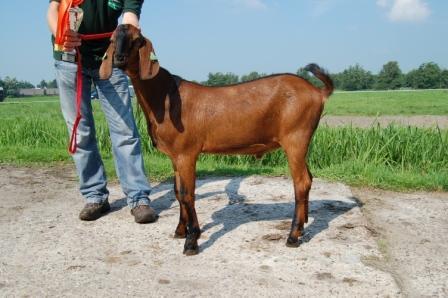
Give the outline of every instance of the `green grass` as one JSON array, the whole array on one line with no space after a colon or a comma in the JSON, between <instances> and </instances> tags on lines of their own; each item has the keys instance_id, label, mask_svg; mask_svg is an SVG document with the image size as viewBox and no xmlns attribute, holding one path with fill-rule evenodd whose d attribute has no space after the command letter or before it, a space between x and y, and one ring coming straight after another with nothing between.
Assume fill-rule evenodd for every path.
<instances>
[{"instance_id":1,"label":"green grass","mask_svg":"<svg viewBox=\"0 0 448 298\"><path fill-rule=\"evenodd\" d=\"M424 90L422 91L400 91L370 92L336 92L328 101L325 107L325 113L329 115L352 115L365 116L388 115L448 115L448 90Z\"/></svg>"},{"instance_id":2,"label":"green grass","mask_svg":"<svg viewBox=\"0 0 448 298\"><path fill-rule=\"evenodd\" d=\"M331 128L322 126L316 132L309 154L309 163L314 176L350 184L403 190L407 189L448 190L448 131L433 129L406 128L394 126L384 128L377 126L366 129L348 127L340 128ZM23 165L35 164L44 166L71 163L71 159L67 152L67 131L57 102L52 103L0 104L0 163ZM224 156L202 155L198 164L198 176L248 175L252 174L273 175L288 175L288 168L285 155L282 151L276 151L258 160L249 156ZM164 180L172 175L171 164L167 157L152 148L149 141L143 116L137 111L136 119L142 136L146 169L152 180ZM115 177L111 148L107 126L98 102L94 102L94 113L96 120L99 145L109 177ZM36 101L34 99L19 100L25 102Z\"/></svg>"},{"instance_id":3,"label":"green grass","mask_svg":"<svg viewBox=\"0 0 448 298\"><path fill-rule=\"evenodd\" d=\"M366 116L389 115L448 115L448 90L418 90L416 91L389 91L355 92L336 92L328 101L325 107L325 113L329 115L351 115ZM8 108L4 109L0 108L0 117L16 114L24 110L39 113L47 111L47 106L53 107L53 105L58 106L58 97L32 97L30 98L7 98L5 102ZM52 112L58 112L53 109Z\"/></svg>"},{"instance_id":4,"label":"green grass","mask_svg":"<svg viewBox=\"0 0 448 298\"><path fill-rule=\"evenodd\" d=\"M34 96L30 97L21 97L13 98L9 97L5 99L5 102L8 103L15 103L34 102L46 102L53 101L58 102L59 100L57 96Z\"/></svg>"}]
</instances>

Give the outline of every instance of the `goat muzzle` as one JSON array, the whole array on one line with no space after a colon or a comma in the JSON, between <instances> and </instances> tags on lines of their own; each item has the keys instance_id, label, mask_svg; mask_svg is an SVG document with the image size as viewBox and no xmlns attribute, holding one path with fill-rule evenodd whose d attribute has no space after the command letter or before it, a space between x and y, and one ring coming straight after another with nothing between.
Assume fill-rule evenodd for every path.
<instances>
[{"instance_id":1,"label":"goat muzzle","mask_svg":"<svg viewBox=\"0 0 448 298\"><path fill-rule=\"evenodd\" d=\"M128 58L126 55L114 55L114 63L113 61L114 66L120 68L120 69L124 69L125 68L127 64Z\"/></svg>"}]
</instances>

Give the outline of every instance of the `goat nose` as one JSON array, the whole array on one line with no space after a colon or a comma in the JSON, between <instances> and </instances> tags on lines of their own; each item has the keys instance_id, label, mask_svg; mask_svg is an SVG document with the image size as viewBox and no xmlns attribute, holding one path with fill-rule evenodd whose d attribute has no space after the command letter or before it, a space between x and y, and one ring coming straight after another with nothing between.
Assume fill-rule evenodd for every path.
<instances>
[{"instance_id":1,"label":"goat nose","mask_svg":"<svg viewBox=\"0 0 448 298\"><path fill-rule=\"evenodd\" d=\"M115 59L118 61L124 61L125 60L125 56L121 54L117 54L116 56L115 54Z\"/></svg>"}]
</instances>

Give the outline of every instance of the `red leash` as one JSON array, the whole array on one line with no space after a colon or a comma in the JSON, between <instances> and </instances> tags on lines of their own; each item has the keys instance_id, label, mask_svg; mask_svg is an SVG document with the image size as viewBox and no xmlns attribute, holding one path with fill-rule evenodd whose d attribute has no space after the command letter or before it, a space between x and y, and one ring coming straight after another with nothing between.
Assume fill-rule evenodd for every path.
<instances>
[{"instance_id":1,"label":"red leash","mask_svg":"<svg viewBox=\"0 0 448 298\"><path fill-rule=\"evenodd\" d=\"M75 121L72 129L70 141L68 151L69 149L70 154L75 154L77 147L77 131L80 121L82 118L81 112L82 94L83 90L82 67L81 56L79 46L76 50L77 62L77 75L76 80L77 78L76 95L76 108L77 112ZM108 33L94 34L80 34L81 40L93 40L109 38L112 36L113 32Z\"/></svg>"}]
</instances>

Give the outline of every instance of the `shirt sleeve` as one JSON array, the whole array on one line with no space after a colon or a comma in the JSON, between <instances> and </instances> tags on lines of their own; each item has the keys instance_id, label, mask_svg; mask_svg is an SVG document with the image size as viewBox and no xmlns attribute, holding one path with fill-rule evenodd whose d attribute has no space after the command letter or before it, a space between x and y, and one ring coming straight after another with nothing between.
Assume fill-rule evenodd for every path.
<instances>
[{"instance_id":1,"label":"shirt sleeve","mask_svg":"<svg viewBox=\"0 0 448 298\"><path fill-rule=\"evenodd\" d=\"M143 4L144 0L125 0L124 3L123 13L126 12L130 12L134 13L139 17L140 17L141 11Z\"/></svg>"}]
</instances>

